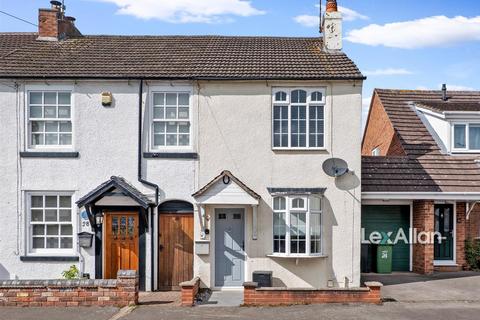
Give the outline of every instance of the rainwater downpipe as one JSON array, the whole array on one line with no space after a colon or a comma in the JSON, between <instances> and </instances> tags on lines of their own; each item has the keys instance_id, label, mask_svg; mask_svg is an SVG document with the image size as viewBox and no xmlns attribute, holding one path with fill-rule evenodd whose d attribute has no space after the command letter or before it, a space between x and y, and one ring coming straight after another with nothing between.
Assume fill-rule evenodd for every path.
<instances>
[{"instance_id":1,"label":"rainwater downpipe","mask_svg":"<svg viewBox=\"0 0 480 320\"><path fill-rule=\"evenodd\" d=\"M143 112L142 114L143 104L143 84L144 80L140 79L139 87L138 110L138 181L143 184L153 188L155 188L155 207L157 207L159 203L159 186L156 184L147 180L142 177L142 162L143 158L142 153L142 120ZM150 228L151 233L151 289L153 292L154 284L154 247L154 227L153 220L154 209L150 207L151 213L151 219L149 228Z\"/></svg>"}]
</instances>

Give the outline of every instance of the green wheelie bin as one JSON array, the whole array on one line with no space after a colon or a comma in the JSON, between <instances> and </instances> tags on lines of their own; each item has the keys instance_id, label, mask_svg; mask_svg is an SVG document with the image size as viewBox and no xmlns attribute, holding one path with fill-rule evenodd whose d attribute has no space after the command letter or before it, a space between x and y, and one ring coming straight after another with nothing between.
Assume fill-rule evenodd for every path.
<instances>
[{"instance_id":1,"label":"green wheelie bin","mask_svg":"<svg viewBox=\"0 0 480 320\"><path fill-rule=\"evenodd\" d=\"M393 245L391 244L379 244L377 247L377 273L384 274L388 274L392 273L392 259Z\"/></svg>"}]
</instances>

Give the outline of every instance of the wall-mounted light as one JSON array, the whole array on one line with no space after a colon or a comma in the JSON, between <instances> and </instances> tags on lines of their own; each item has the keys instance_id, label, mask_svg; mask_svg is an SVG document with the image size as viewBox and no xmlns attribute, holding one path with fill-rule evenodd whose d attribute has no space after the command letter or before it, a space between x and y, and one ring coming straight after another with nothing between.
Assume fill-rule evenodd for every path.
<instances>
[{"instance_id":1,"label":"wall-mounted light","mask_svg":"<svg viewBox=\"0 0 480 320\"><path fill-rule=\"evenodd\" d=\"M103 214L99 212L95 216L95 221L97 228L100 228L102 226L103 222Z\"/></svg>"},{"instance_id":2,"label":"wall-mounted light","mask_svg":"<svg viewBox=\"0 0 480 320\"><path fill-rule=\"evenodd\" d=\"M105 106L111 106L113 102L113 97L111 92L102 92L101 95L102 101L102 105Z\"/></svg>"}]
</instances>

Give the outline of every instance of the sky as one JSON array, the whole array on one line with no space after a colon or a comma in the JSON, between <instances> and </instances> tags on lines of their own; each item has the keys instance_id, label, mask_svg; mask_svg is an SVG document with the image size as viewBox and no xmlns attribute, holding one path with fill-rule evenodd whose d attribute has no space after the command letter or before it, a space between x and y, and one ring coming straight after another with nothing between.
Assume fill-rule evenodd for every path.
<instances>
[{"instance_id":1,"label":"sky","mask_svg":"<svg viewBox=\"0 0 480 320\"><path fill-rule=\"evenodd\" d=\"M344 50L368 78L364 84L363 101L365 118L371 96L374 88L420 89L439 89L444 82L450 90L480 90L480 0L337 0L344 17ZM319 0L98 0L65 0L67 14L77 18L76 25L83 34L118 34L127 35L196 34L290 36L319 36L318 27ZM49 0L0 0L0 10L36 23L38 7L49 7ZM19 21L0 13L0 32L23 31L37 31L35 26Z\"/></svg>"}]
</instances>

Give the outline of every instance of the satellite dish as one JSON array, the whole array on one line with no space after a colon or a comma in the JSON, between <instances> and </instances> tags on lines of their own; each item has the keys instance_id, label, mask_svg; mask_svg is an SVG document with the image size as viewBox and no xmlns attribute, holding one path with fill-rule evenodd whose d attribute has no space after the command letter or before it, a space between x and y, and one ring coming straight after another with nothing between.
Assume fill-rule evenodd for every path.
<instances>
[{"instance_id":1,"label":"satellite dish","mask_svg":"<svg viewBox=\"0 0 480 320\"><path fill-rule=\"evenodd\" d=\"M332 158L325 160L322 166L322 167L324 171L328 176L335 177L339 177L344 175L349 172L348 166L347 162L342 159L336 158Z\"/></svg>"}]
</instances>

